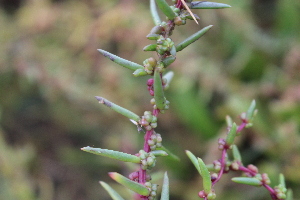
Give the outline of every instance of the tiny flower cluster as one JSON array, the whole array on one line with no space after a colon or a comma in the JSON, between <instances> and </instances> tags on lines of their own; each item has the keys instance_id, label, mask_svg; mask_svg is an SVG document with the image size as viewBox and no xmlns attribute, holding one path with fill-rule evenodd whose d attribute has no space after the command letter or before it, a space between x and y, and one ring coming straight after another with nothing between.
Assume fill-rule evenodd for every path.
<instances>
[{"instance_id":1,"label":"tiny flower cluster","mask_svg":"<svg viewBox=\"0 0 300 200\"><path fill-rule=\"evenodd\" d=\"M151 169L155 166L156 162L156 158L153 153L149 152L151 153L147 153L143 150L140 150L139 152L139 156L141 160L141 168L144 170Z\"/></svg>"},{"instance_id":2,"label":"tiny flower cluster","mask_svg":"<svg viewBox=\"0 0 300 200\"><path fill-rule=\"evenodd\" d=\"M140 125L144 127L145 127L146 130L149 131L157 127L157 117L153 115L152 115L151 111L145 111L144 114L139 122Z\"/></svg>"},{"instance_id":3,"label":"tiny flower cluster","mask_svg":"<svg viewBox=\"0 0 300 200\"><path fill-rule=\"evenodd\" d=\"M160 134L159 133L155 133L154 131L154 135L153 133L148 141L148 145L149 145L151 150L153 151L157 149L155 148L159 148L162 147L162 138Z\"/></svg>"},{"instance_id":4,"label":"tiny flower cluster","mask_svg":"<svg viewBox=\"0 0 300 200\"><path fill-rule=\"evenodd\" d=\"M150 193L148 197L149 200L154 200L156 199L158 186L157 184L152 184L151 182L147 182L146 181L145 186L149 189Z\"/></svg>"}]
</instances>

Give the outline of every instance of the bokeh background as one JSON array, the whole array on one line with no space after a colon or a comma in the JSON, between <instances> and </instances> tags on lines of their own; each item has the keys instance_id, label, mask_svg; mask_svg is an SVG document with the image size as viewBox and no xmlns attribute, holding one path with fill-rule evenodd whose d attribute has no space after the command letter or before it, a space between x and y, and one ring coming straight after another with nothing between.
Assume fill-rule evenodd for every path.
<instances>
[{"instance_id":1,"label":"bokeh background","mask_svg":"<svg viewBox=\"0 0 300 200\"><path fill-rule=\"evenodd\" d=\"M149 11L149 1L143 0L1 0L0 17L0 199L13 200L106 200L111 199L97 181L106 181L127 199L131 199L130 193L108 178L107 172L114 171L127 175L134 170L135 166L83 152L79 149L85 145L122 151L134 154L143 146L143 134L138 133L135 126L126 118L101 105L93 97L97 95L102 96L141 115L146 110L151 110L146 83L148 77L133 78L131 71L123 68L103 57L96 49L100 48L138 63L155 54L141 51L143 47L153 42L145 38L153 26ZM163 135L163 144L181 158L180 163L160 157L153 171L155 182L161 185L162 181L159 175L166 170L170 175L171 200L194 200L201 189L201 179L183 151L188 149L209 163L221 156L217 148L217 139L226 133L225 115L230 115L236 122L240 122L238 116L248 108L252 99L256 99L259 112L254 122L254 127L244 131L237 141L246 165L251 163L257 165L261 172L268 172L273 185L277 185L279 172L285 174L288 188L293 188L295 197L300 197L300 130L300 0L222 0L218 2L230 4L233 8L222 10L195 10L200 17L200 26L189 20L186 26L176 27L172 38L176 44L205 26L212 24L213 28L197 42L177 54L177 60L169 67L176 73L172 83L166 94L171 103L169 111L159 117L157 132ZM271 199L265 189L234 184L229 180L240 173L229 173L216 186L217 199Z\"/></svg>"}]
</instances>

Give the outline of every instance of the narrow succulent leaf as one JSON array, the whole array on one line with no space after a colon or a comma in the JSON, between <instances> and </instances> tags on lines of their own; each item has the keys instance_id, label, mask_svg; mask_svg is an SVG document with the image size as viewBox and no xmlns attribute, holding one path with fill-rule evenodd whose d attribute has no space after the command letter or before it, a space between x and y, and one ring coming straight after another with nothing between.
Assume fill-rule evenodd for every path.
<instances>
[{"instance_id":1,"label":"narrow succulent leaf","mask_svg":"<svg viewBox=\"0 0 300 200\"><path fill-rule=\"evenodd\" d=\"M206 167L208 170L209 171L215 171L215 169L214 164L207 164Z\"/></svg>"},{"instance_id":2,"label":"narrow succulent leaf","mask_svg":"<svg viewBox=\"0 0 300 200\"><path fill-rule=\"evenodd\" d=\"M143 51L156 51L157 44L150 44L146 46L143 48Z\"/></svg>"},{"instance_id":3,"label":"narrow succulent leaf","mask_svg":"<svg viewBox=\"0 0 300 200\"><path fill-rule=\"evenodd\" d=\"M149 33L146 37L147 39L152 40L156 40L161 36L159 34L153 33Z\"/></svg>"},{"instance_id":4,"label":"narrow succulent leaf","mask_svg":"<svg viewBox=\"0 0 300 200\"><path fill-rule=\"evenodd\" d=\"M117 192L106 183L102 181L99 182L105 190L109 193L110 197L114 200L124 200Z\"/></svg>"},{"instance_id":5,"label":"narrow succulent leaf","mask_svg":"<svg viewBox=\"0 0 300 200\"><path fill-rule=\"evenodd\" d=\"M261 186L262 184L262 182L256 178L246 177L235 177L231 179L232 181L237 183L249 185L254 186Z\"/></svg>"},{"instance_id":6,"label":"narrow succulent leaf","mask_svg":"<svg viewBox=\"0 0 300 200\"><path fill-rule=\"evenodd\" d=\"M228 127L231 127L233 123L232 119L228 114L226 117L226 123Z\"/></svg>"},{"instance_id":7,"label":"narrow succulent leaf","mask_svg":"<svg viewBox=\"0 0 300 200\"><path fill-rule=\"evenodd\" d=\"M292 189L288 189L286 195L286 199L284 200L294 200L293 193Z\"/></svg>"},{"instance_id":8,"label":"narrow succulent leaf","mask_svg":"<svg viewBox=\"0 0 300 200\"><path fill-rule=\"evenodd\" d=\"M122 152L105 149L97 148L93 148L88 146L86 147L81 148L81 150L98 155L100 155L106 157L112 158L118 160L126 162L139 163L140 163L140 158L137 156L129 154Z\"/></svg>"},{"instance_id":9,"label":"narrow succulent leaf","mask_svg":"<svg viewBox=\"0 0 300 200\"><path fill-rule=\"evenodd\" d=\"M176 55L176 51L177 53L176 48L174 44L171 48L170 53L174 58Z\"/></svg>"},{"instance_id":10,"label":"narrow succulent leaf","mask_svg":"<svg viewBox=\"0 0 300 200\"><path fill-rule=\"evenodd\" d=\"M213 25L208 25L210 26L205 27L189 37L182 42L176 45L176 50L177 52L182 50L192 43L194 42L204 35Z\"/></svg>"},{"instance_id":11,"label":"narrow succulent leaf","mask_svg":"<svg viewBox=\"0 0 300 200\"><path fill-rule=\"evenodd\" d=\"M158 13L156 5L155 0L150 0L150 8L153 21L155 25L157 25L161 24L161 20Z\"/></svg>"},{"instance_id":12,"label":"narrow succulent leaf","mask_svg":"<svg viewBox=\"0 0 300 200\"><path fill-rule=\"evenodd\" d=\"M138 69L134 71L133 74L135 77L148 75L148 73L143 69Z\"/></svg>"},{"instance_id":13,"label":"narrow succulent leaf","mask_svg":"<svg viewBox=\"0 0 300 200\"><path fill-rule=\"evenodd\" d=\"M104 50L100 49L97 50L106 57L110 59L112 61L126 68L133 70L139 69L143 69L143 66L133 62L117 56Z\"/></svg>"},{"instance_id":14,"label":"narrow succulent leaf","mask_svg":"<svg viewBox=\"0 0 300 200\"><path fill-rule=\"evenodd\" d=\"M151 29L150 34L158 34L158 35L162 33L164 29L161 25L157 25L155 26Z\"/></svg>"},{"instance_id":15,"label":"narrow succulent leaf","mask_svg":"<svg viewBox=\"0 0 300 200\"><path fill-rule=\"evenodd\" d=\"M231 6L226 4L220 3L211 2L205 1L194 1L196 2L191 2L191 9L215 9L230 8Z\"/></svg>"},{"instance_id":16,"label":"narrow succulent leaf","mask_svg":"<svg viewBox=\"0 0 300 200\"><path fill-rule=\"evenodd\" d=\"M236 134L237 127L236 123L233 123L230 129L230 130L227 135L226 140L226 144L230 146L231 145L235 142L234 141Z\"/></svg>"},{"instance_id":17,"label":"narrow succulent leaf","mask_svg":"<svg viewBox=\"0 0 300 200\"><path fill-rule=\"evenodd\" d=\"M286 187L285 178L283 174L281 172L279 175L279 183L284 187Z\"/></svg>"},{"instance_id":18,"label":"narrow succulent leaf","mask_svg":"<svg viewBox=\"0 0 300 200\"><path fill-rule=\"evenodd\" d=\"M202 176L201 167L200 169L199 163L195 155L189 151L187 149L186 152L187 155L190 159L192 163L193 163L195 167L198 171L201 176Z\"/></svg>"},{"instance_id":19,"label":"narrow succulent leaf","mask_svg":"<svg viewBox=\"0 0 300 200\"><path fill-rule=\"evenodd\" d=\"M124 108L113 103L102 97L97 96L95 97L99 102L100 103L101 103L105 105L115 111L125 116L126 117L130 118L128 119L134 119L132 120L139 121L140 119L140 117L136 114Z\"/></svg>"},{"instance_id":20,"label":"narrow succulent leaf","mask_svg":"<svg viewBox=\"0 0 300 200\"><path fill-rule=\"evenodd\" d=\"M207 168L205 164L201 158L198 158L199 168L200 166L201 175L203 179L203 187L206 194L210 193L212 185L210 173Z\"/></svg>"},{"instance_id":21,"label":"narrow succulent leaf","mask_svg":"<svg viewBox=\"0 0 300 200\"><path fill-rule=\"evenodd\" d=\"M232 147L233 157L235 161L238 161L242 163L242 160L241 155L236 145L232 145Z\"/></svg>"},{"instance_id":22,"label":"narrow succulent leaf","mask_svg":"<svg viewBox=\"0 0 300 200\"><path fill-rule=\"evenodd\" d=\"M167 173L168 172L165 172L164 177L163 183L161 196L161 200L169 200L169 179Z\"/></svg>"},{"instance_id":23,"label":"narrow succulent leaf","mask_svg":"<svg viewBox=\"0 0 300 200\"><path fill-rule=\"evenodd\" d=\"M165 106L165 102L166 102L162 85L162 81L161 79L160 72L156 69L154 73L154 95L155 103L158 109L163 110Z\"/></svg>"},{"instance_id":24,"label":"narrow succulent leaf","mask_svg":"<svg viewBox=\"0 0 300 200\"><path fill-rule=\"evenodd\" d=\"M162 147L156 149L162 150L166 152L167 152L168 156L168 158L169 158L176 161L180 161L180 158L176 155L171 152L171 151L166 148L167 147L162 146Z\"/></svg>"},{"instance_id":25,"label":"narrow succulent leaf","mask_svg":"<svg viewBox=\"0 0 300 200\"><path fill-rule=\"evenodd\" d=\"M144 196L148 196L150 192L145 186L129 179L122 175L116 172L110 172L109 175L112 179L126 187L131 190L139 194Z\"/></svg>"},{"instance_id":26,"label":"narrow succulent leaf","mask_svg":"<svg viewBox=\"0 0 300 200\"><path fill-rule=\"evenodd\" d=\"M155 156L168 156L168 153L166 151L160 150L155 150L150 152Z\"/></svg>"},{"instance_id":27,"label":"narrow succulent leaf","mask_svg":"<svg viewBox=\"0 0 300 200\"><path fill-rule=\"evenodd\" d=\"M167 16L169 20L173 20L176 16L176 14L174 12L170 7L165 0L156 0L156 2L161 11Z\"/></svg>"},{"instance_id":28,"label":"narrow succulent leaf","mask_svg":"<svg viewBox=\"0 0 300 200\"><path fill-rule=\"evenodd\" d=\"M163 78L167 80L167 82L165 86L165 90L168 89L171 82L174 76L174 72L172 71L170 71L166 73L163 77Z\"/></svg>"},{"instance_id":29,"label":"narrow succulent leaf","mask_svg":"<svg viewBox=\"0 0 300 200\"><path fill-rule=\"evenodd\" d=\"M250 107L249 108L246 113L246 118L247 120L251 120L253 117L254 111L255 113L256 102L254 99L251 103Z\"/></svg>"},{"instance_id":30,"label":"narrow succulent leaf","mask_svg":"<svg viewBox=\"0 0 300 200\"><path fill-rule=\"evenodd\" d=\"M166 57L163 61L162 59L162 62L166 68L168 66L176 60L176 57L172 56L170 56Z\"/></svg>"}]
</instances>

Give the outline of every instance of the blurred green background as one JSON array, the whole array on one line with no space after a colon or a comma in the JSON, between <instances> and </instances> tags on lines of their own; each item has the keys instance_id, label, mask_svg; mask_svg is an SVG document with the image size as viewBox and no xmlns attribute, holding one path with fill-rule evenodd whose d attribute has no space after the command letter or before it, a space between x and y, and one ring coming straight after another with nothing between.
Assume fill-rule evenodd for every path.
<instances>
[{"instance_id":1,"label":"blurred green background","mask_svg":"<svg viewBox=\"0 0 300 200\"><path fill-rule=\"evenodd\" d=\"M106 200L111 199L97 181L106 181L127 199L131 199L130 194L108 177L107 172L114 171L127 175L137 167L83 152L80 147L91 146L135 153L143 146L143 135L138 133L135 126L124 117L101 105L93 97L97 95L102 96L141 115L146 110L151 110L146 83L147 77L134 78L131 71L123 68L103 57L96 49L100 48L140 64L154 54L142 51L143 47L153 42L145 38L153 26L149 10L149 1L133 0L1 0L0 17L0 199L13 200ZM261 173L268 172L273 186L277 185L279 172L285 174L288 188L293 188L295 197L300 196L300 65L300 0L221 0L218 2L230 4L232 8L224 10L194 10L201 18L199 27L191 20L184 26L176 27L172 39L177 43L209 24L215 25L206 35L183 51L177 54L177 60L169 67L176 73L172 83L166 94L171 103L169 111L159 117L157 130L163 137L163 144L181 158L180 162L159 158L157 165L152 171L159 177L159 172L168 171L170 179L171 200L194 200L201 189L201 179L183 151L188 149L208 163L220 157L220 153L217 149L217 139L226 133L225 116L229 115L239 124L238 115L247 109L252 99L256 99L259 111L253 127L244 131L237 141L245 165L252 163L258 166ZM240 173L229 173L216 186L217 199L271 199L265 189L234 184L229 180ZM163 181L158 178L155 182L161 185Z\"/></svg>"}]
</instances>

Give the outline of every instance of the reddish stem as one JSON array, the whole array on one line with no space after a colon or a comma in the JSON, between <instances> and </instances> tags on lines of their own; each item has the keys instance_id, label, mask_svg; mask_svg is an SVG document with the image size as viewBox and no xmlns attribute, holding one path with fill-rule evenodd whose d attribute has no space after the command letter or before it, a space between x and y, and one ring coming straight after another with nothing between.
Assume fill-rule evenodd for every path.
<instances>
[{"instance_id":1,"label":"reddish stem","mask_svg":"<svg viewBox=\"0 0 300 200\"><path fill-rule=\"evenodd\" d=\"M240 132L246 127L247 123L246 121L243 121L241 125L238 127L236 132L239 133Z\"/></svg>"},{"instance_id":2,"label":"reddish stem","mask_svg":"<svg viewBox=\"0 0 300 200\"><path fill-rule=\"evenodd\" d=\"M227 149L223 149L222 152L221 162L220 160L221 164L221 168L217 178L213 181L212 186L214 186L221 178L223 174L226 164L225 160L227 152Z\"/></svg>"}]
</instances>

